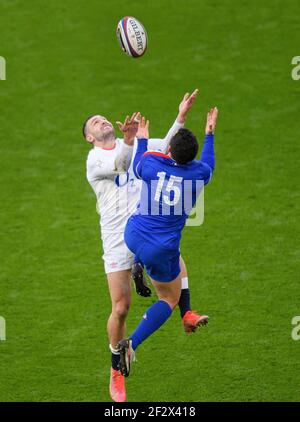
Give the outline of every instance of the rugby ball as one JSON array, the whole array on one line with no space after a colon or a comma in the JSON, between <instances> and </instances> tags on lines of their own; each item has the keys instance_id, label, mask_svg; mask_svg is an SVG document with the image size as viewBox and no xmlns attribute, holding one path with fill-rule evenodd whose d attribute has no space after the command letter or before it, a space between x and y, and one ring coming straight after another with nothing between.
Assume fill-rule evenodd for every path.
<instances>
[{"instance_id":1,"label":"rugby ball","mask_svg":"<svg viewBox=\"0 0 300 422\"><path fill-rule=\"evenodd\" d=\"M147 34L145 29L141 23L134 17L126 16L120 20L118 24L116 33L121 47L124 52L133 58L137 58L142 56L145 52L147 48Z\"/></svg>"}]
</instances>

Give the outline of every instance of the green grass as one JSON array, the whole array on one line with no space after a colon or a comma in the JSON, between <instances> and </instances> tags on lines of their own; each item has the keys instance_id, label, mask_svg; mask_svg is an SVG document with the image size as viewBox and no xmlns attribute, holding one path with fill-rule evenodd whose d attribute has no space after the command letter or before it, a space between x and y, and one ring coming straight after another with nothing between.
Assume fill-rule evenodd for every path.
<instances>
[{"instance_id":1,"label":"green grass","mask_svg":"<svg viewBox=\"0 0 300 422\"><path fill-rule=\"evenodd\" d=\"M300 54L299 1L191 0L100 1L90 0L40 1L2 0L0 5L1 55L7 59L7 81L0 81L1 179L1 250L0 313L7 321L7 340L0 343L0 401L109 401L108 388L110 360L106 334L106 320L111 308L102 262L94 195L85 179L85 163L88 147L81 138L81 123L92 112L104 114L113 122L138 109L150 118L152 136L163 136L175 117L179 100L183 93L198 86L201 92L187 125L201 137L207 108L217 104L220 110L216 141L217 165L213 181L205 193L205 221L203 226L185 229L181 249L188 266L193 307L211 315L210 326L191 336L184 335L178 312L138 350L138 360L127 383L128 401L299 401L300 373L300 343L291 339L291 318L300 313L299 264L299 141L300 83L291 79L291 58ZM123 15L134 15L143 22L149 34L149 49L142 59L132 60L121 52L115 36L116 23ZM128 320L128 333L133 329L151 300L135 297Z\"/></svg>"}]
</instances>

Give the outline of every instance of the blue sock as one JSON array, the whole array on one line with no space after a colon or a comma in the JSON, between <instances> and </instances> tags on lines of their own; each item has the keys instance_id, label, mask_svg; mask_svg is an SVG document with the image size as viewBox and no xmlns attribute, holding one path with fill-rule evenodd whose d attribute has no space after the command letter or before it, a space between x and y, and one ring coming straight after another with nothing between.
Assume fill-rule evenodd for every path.
<instances>
[{"instance_id":1,"label":"blue sock","mask_svg":"<svg viewBox=\"0 0 300 422\"><path fill-rule=\"evenodd\" d=\"M187 289L183 289L181 290L181 294L178 305L180 309L181 318L183 318L184 314L188 311L191 310L190 303L190 292L188 288Z\"/></svg>"},{"instance_id":2,"label":"blue sock","mask_svg":"<svg viewBox=\"0 0 300 422\"><path fill-rule=\"evenodd\" d=\"M172 314L172 310L168 303L162 300L159 300L152 305L145 313L142 320L136 329L130 337L132 341L132 346L134 350L137 348L140 343L141 343L163 325L170 316Z\"/></svg>"}]
</instances>

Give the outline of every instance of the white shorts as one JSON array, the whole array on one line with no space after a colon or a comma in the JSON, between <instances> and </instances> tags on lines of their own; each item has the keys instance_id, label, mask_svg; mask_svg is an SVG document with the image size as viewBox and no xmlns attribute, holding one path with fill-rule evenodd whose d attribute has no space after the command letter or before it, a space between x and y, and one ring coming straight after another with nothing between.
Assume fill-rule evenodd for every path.
<instances>
[{"instance_id":1,"label":"white shorts","mask_svg":"<svg viewBox=\"0 0 300 422\"><path fill-rule=\"evenodd\" d=\"M106 274L119 271L131 269L134 262L134 255L127 247L124 240L124 233L122 232L120 233L101 233L103 248L104 253L102 257L104 261L104 265Z\"/></svg>"}]
</instances>

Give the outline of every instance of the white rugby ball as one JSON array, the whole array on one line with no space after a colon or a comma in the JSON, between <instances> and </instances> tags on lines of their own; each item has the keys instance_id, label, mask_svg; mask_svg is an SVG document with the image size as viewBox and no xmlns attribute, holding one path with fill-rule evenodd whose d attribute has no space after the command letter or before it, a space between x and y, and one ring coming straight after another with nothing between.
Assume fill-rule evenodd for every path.
<instances>
[{"instance_id":1,"label":"white rugby ball","mask_svg":"<svg viewBox=\"0 0 300 422\"><path fill-rule=\"evenodd\" d=\"M126 16L119 21L117 28L117 36L123 51L130 56L136 58L141 57L145 52L147 48L147 34L145 29L141 23L134 17Z\"/></svg>"}]
</instances>

